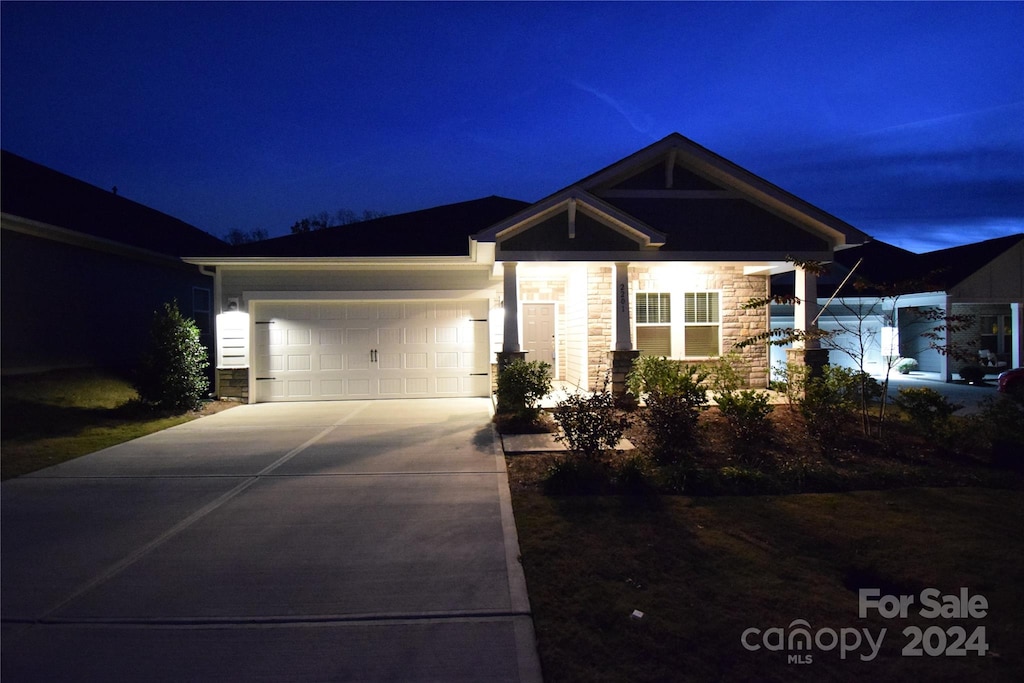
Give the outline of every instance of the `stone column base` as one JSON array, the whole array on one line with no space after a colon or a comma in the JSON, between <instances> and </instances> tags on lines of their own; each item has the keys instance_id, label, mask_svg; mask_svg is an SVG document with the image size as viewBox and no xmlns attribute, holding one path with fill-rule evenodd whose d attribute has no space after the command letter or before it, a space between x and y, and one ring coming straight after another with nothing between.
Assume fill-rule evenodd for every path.
<instances>
[{"instance_id":1,"label":"stone column base","mask_svg":"<svg viewBox=\"0 0 1024 683\"><path fill-rule=\"evenodd\" d=\"M816 377L821 376L823 367L829 364L829 350L820 348L814 349L794 348L786 349L787 357L787 362L796 365L804 365L810 367L810 377Z\"/></svg>"},{"instance_id":2,"label":"stone column base","mask_svg":"<svg viewBox=\"0 0 1024 683\"><path fill-rule=\"evenodd\" d=\"M626 390L626 377L632 369L634 360L639 357L640 352L636 350L621 351L617 350L608 351L608 360L610 368L610 389L617 402L629 402L630 396Z\"/></svg>"},{"instance_id":3,"label":"stone column base","mask_svg":"<svg viewBox=\"0 0 1024 683\"><path fill-rule=\"evenodd\" d=\"M512 352L501 351L497 353L497 370L499 374L509 364L516 360L525 360L526 355L526 351Z\"/></svg>"},{"instance_id":4,"label":"stone column base","mask_svg":"<svg viewBox=\"0 0 1024 683\"><path fill-rule=\"evenodd\" d=\"M218 396L221 398L228 398L237 399L244 403L248 403L249 397L249 368L217 368L218 390Z\"/></svg>"}]
</instances>

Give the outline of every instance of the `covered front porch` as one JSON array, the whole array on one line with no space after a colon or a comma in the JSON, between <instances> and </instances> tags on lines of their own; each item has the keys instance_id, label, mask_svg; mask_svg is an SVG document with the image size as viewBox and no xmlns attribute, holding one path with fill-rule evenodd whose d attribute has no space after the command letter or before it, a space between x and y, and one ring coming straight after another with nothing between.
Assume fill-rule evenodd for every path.
<instances>
[{"instance_id":1,"label":"covered front porch","mask_svg":"<svg viewBox=\"0 0 1024 683\"><path fill-rule=\"evenodd\" d=\"M769 272L776 264L704 262L505 262L496 263L495 269L501 273L502 286L491 310L490 324L493 361L498 368L516 358L550 363L554 381L585 390L599 389L609 380L615 393L624 390L625 377L637 355L647 354L696 363L730 353L738 342L768 330L768 307L744 308L748 301L769 296ZM738 351L750 387L767 387L769 362L767 345L758 344ZM806 306L801 321L806 326L812 325L813 307Z\"/></svg>"}]
</instances>

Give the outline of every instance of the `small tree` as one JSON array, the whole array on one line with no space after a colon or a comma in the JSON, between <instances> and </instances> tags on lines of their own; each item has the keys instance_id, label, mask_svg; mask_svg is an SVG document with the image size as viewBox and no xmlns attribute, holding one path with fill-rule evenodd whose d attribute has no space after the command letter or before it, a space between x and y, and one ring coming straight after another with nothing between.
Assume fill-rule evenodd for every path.
<instances>
[{"instance_id":1,"label":"small tree","mask_svg":"<svg viewBox=\"0 0 1024 683\"><path fill-rule=\"evenodd\" d=\"M209 382L204 372L209 365L207 350L199 341L199 330L194 321L182 315L176 301L163 305L163 310L155 313L150 329L148 346L141 358L134 385L142 401L159 409L180 411L198 409L209 390Z\"/></svg>"}]
</instances>

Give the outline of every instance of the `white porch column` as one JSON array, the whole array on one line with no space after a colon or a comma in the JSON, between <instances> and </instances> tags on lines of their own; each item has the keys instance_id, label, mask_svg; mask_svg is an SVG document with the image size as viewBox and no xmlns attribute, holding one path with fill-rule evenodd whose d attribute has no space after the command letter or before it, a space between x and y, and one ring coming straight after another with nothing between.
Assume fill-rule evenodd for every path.
<instances>
[{"instance_id":1,"label":"white porch column","mask_svg":"<svg viewBox=\"0 0 1024 683\"><path fill-rule=\"evenodd\" d=\"M615 326L614 331L613 349L617 351L628 351L634 349L630 332L628 281L628 263L615 262L614 297L615 302L614 309Z\"/></svg>"},{"instance_id":2,"label":"white porch column","mask_svg":"<svg viewBox=\"0 0 1024 683\"><path fill-rule=\"evenodd\" d=\"M1012 334L1011 338L1012 350L1012 368L1024 367L1024 339L1021 334L1024 333L1024 304L1017 302L1010 303L1011 311L1011 324Z\"/></svg>"},{"instance_id":3,"label":"white porch column","mask_svg":"<svg viewBox=\"0 0 1024 683\"><path fill-rule=\"evenodd\" d=\"M503 262L503 271L504 322L502 352L521 352L518 318L518 285L516 269L517 262Z\"/></svg>"},{"instance_id":4,"label":"white porch column","mask_svg":"<svg viewBox=\"0 0 1024 683\"><path fill-rule=\"evenodd\" d=\"M817 295L817 279L814 273L798 267L795 272L795 295L798 300L794 308L794 329L804 332L809 332L817 326L814 320L818 312ZM811 339L804 341L797 341L793 343L793 348L816 349L820 348L820 339Z\"/></svg>"}]
</instances>

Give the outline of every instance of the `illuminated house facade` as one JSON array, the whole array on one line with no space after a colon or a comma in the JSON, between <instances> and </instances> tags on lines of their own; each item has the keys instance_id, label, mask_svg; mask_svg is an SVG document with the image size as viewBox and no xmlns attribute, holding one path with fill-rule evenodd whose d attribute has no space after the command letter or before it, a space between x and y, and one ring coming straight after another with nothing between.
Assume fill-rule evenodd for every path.
<instances>
[{"instance_id":1,"label":"illuminated house facade","mask_svg":"<svg viewBox=\"0 0 1024 683\"><path fill-rule=\"evenodd\" d=\"M550 362L556 379L586 388L598 387L609 372L617 389L639 352L695 361L728 352L735 342L770 329L767 308L743 309L743 302L769 294L771 275L795 270L787 257L831 261L836 250L867 241L865 234L676 133L535 203L493 197L243 245L227 256L196 253L184 259L214 275L219 392L252 402L489 395L497 364L519 357ZM815 277L796 269L797 295L813 304L796 306L794 326L807 327L815 315ZM766 386L769 370L768 347L746 348L750 386ZM800 349L799 359L819 353L816 349Z\"/></svg>"}]
</instances>

